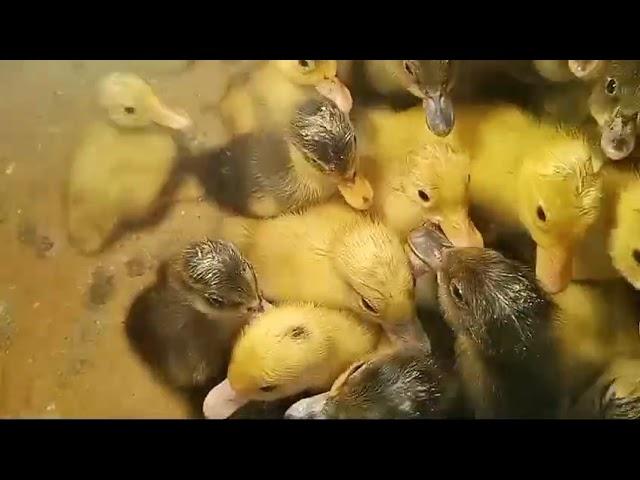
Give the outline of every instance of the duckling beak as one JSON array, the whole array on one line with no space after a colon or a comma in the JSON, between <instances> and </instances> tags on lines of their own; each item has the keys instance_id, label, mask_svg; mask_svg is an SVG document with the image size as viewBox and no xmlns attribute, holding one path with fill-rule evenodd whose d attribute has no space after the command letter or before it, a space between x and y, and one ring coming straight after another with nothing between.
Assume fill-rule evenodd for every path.
<instances>
[{"instance_id":1,"label":"duckling beak","mask_svg":"<svg viewBox=\"0 0 640 480\"><path fill-rule=\"evenodd\" d=\"M442 92L430 93L425 92L423 100L423 105L426 115L426 120L429 130L436 135L440 137L445 137L450 133L453 128L455 120L453 105L449 96Z\"/></svg>"},{"instance_id":2,"label":"duckling beak","mask_svg":"<svg viewBox=\"0 0 640 480\"><path fill-rule=\"evenodd\" d=\"M423 275L432 271L430 267L417 256L410 247L409 245L405 245L405 252L409 260L411 271L414 278L417 279L423 276Z\"/></svg>"},{"instance_id":3,"label":"duckling beak","mask_svg":"<svg viewBox=\"0 0 640 480\"><path fill-rule=\"evenodd\" d=\"M422 346L426 350L430 352L431 348L430 341L423 328L418 318L414 317L411 321L396 324L384 325L384 329L392 343L402 347L406 346L410 344Z\"/></svg>"},{"instance_id":4,"label":"duckling beak","mask_svg":"<svg viewBox=\"0 0 640 480\"><path fill-rule=\"evenodd\" d=\"M322 412L327 399L329 395L329 391L318 395L300 400L292 405L285 413L284 418L287 419L322 419L326 418Z\"/></svg>"},{"instance_id":5,"label":"duckling beak","mask_svg":"<svg viewBox=\"0 0 640 480\"><path fill-rule=\"evenodd\" d=\"M573 257L572 248L565 246L555 246L548 248L538 245L536 256L536 275L543 288L550 294L555 294L564 290L568 285L572 278L572 261Z\"/></svg>"},{"instance_id":6,"label":"duckling beak","mask_svg":"<svg viewBox=\"0 0 640 480\"><path fill-rule=\"evenodd\" d=\"M349 89L336 77L331 77L323 80L316 85L316 89L319 93L333 101L342 111L348 114L352 110L353 101Z\"/></svg>"},{"instance_id":7,"label":"duckling beak","mask_svg":"<svg viewBox=\"0 0 640 480\"><path fill-rule=\"evenodd\" d=\"M162 126L181 131L190 128L192 125L192 119L185 113L179 113L176 111L169 108L161 102L155 95L150 101L149 107L152 121Z\"/></svg>"},{"instance_id":8,"label":"duckling beak","mask_svg":"<svg viewBox=\"0 0 640 480\"><path fill-rule=\"evenodd\" d=\"M408 245L415 257L437 272L440 268L442 263L442 256L444 251L449 248L453 248L453 245L436 224L428 223L421 227L412 231L408 238Z\"/></svg>"},{"instance_id":9,"label":"duckling beak","mask_svg":"<svg viewBox=\"0 0 640 480\"><path fill-rule=\"evenodd\" d=\"M609 124L603 130L601 138L601 147L604 153L612 160L620 160L628 156L634 150L637 131L635 117L625 117L620 114L616 114Z\"/></svg>"},{"instance_id":10,"label":"duckling beak","mask_svg":"<svg viewBox=\"0 0 640 480\"><path fill-rule=\"evenodd\" d=\"M212 389L205 398L203 405L203 413L206 419L226 419L238 409L250 401L241 397L234 391L227 378L225 380Z\"/></svg>"},{"instance_id":11,"label":"duckling beak","mask_svg":"<svg viewBox=\"0 0 640 480\"><path fill-rule=\"evenodd\" d=\"M482 248L484 245L482 236L468 216L465 211L457 214L444 216L439 223L439 225L446 236L455 247L477 247Z\"/></svg>"},{"instance_id":12,"label":"duckling beak","mask_svg":"<svg viewBox=\"0 0 640 480\"><path fill-rule=\"evenodd\" d=\"M371 206L373 198L373 190L368 180L364 177L356 173L352 181L343 181L338 184L338 188L347 203L352 207L358 210L366 210Z\"/></svg>"}]
</instances>

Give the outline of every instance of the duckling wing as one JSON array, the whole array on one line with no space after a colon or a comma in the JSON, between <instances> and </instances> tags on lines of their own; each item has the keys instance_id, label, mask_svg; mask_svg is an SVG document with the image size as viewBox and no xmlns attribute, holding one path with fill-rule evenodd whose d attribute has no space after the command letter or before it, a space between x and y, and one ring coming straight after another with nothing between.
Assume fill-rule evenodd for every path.
<instances>
[{"instance_id":1,"label":"duckling wing","mask_svg":"<svg viewBox=\"0 0 640 480\"><path fill-rule=\"evenodd\" d=\"M175 289L155 286L143 292L133 303L125 322L126 333L132 347L145 363L172 385L179 388L190 388L214 384L224 377L226 366L230 352L230 339L226 337L224 329L218 329L213 321L187 303Z\"/></svg>"},{"instance_id":2,"label":"duckling wing","mask_svg":"<svg viewBox=\"0 0 640 480\"><path fill-rule=\"evenodd\" d=\"M290 164L287 144L281 136L273 133L240 135L223 148L203 155L198 161L195 170L208 195L223 207L241 215L263 217L278 214L286 207L291 190L284 187L289 183L290 171ZM273 204L270 212L262 212L255 205L257 199L265 199Z\"/></svg>"}]
</instances>

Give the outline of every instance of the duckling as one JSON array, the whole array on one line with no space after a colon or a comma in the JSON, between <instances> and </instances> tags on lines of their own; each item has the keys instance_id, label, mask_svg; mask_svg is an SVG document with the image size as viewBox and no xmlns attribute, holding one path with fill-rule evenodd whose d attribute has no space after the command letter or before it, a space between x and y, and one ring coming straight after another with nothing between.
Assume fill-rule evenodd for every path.
<instances>
[{"instance_id":1,"label":"duckling","mask_svg":"<svg viewBox=\"0 0 640 480\"><path fill-rule=\"evenodd\" d=\"M136 75L124 73L113 73L102 80L98 88L100 105L108 114L109 122L98 122L90 127L73 158L69 176L66 203L70 241L84 254L93 254L99 252L113 236L117 228L126 223L140 221L149 216L157 205L158 199L169 180L174 167L177 147L169 132L151 129L154 124L178 131L189 129L191 122L187 116L169 109L157 98L148 84Z\"/></svg>"},{"instance_id":2,"label":"duckling","mask_svg":"<svg viewBox=\"0 0 640 480\"><path fill-rule=\"evenodd\" d=\"M462 416L460 384L456 375L443 369L422 347L410 346L373 355L369 358L356 362L335 381L330 391L298 401L289 408L285 414L286 419L398 419L447 418Z\"/></svg>"},{"instance_id":3,"label":"duckling","mask_svg":"<svg viewBox=\"0 0 640 480\"><path fill-rule=\"evenodd\" d=\"M505 232L527 231L536 243L536 275L548 292L555 293L565 288L571 279L572 255L575 246L598 216L601 191L601 179L598 172L601 162L596 150L581 132L558 127L552 123L538 121L514 105L471 106L459 109L457 126L452 134L454 143L467 151L471 158L470 195L472 206L480 219L490 219L496 228Z\"/></svg>"},{"instance_id":4,"label":"duckling","mask_svg":"<svg viewBox=\"0 0 640 480\"><path fill-rule=\"evenodd\" d=\"M377 97L381 97L387 100L397 109L404 109L409 108L422 101L426 124L429 130L438 136L445 137L451 132L455 120L454 109L450 94L455 82L455 62L451 60L369 60L367 61L353 61L348 72L351 82L358 91L362 98L373 100Z\"/></svg>"},{"instance_id":5,"label":"duckling","mask_svg":"<svg viewBox=\"0 0 640 480\"><path fill-rule=\"evenodd\" d=\"M206 418L226 418L238 408L251 400L270 401L292 396L305 391L318 392L328 390L335 379L352 363L376 349L382 333L378 326L361 322L355 315L346 311L334 310L307 303L294 303L273 308L252 321L250 325L244 328L233 349L226 380L211 390L202 406Z\"/></svg>"},{"instance_id":6,"label":"duckling","mask_svg":"<svg viewBox=\"0 0 640 480\"><path fill-rule=\"evenodd\" d=\"M341 111L335 103L325 97L318 95L308 98L298 106L286 129L270 129L238 136L222 149L206 152L189 161L194 165L194 170L207 192L220 206L241 215L257 217L271 217L327 200L339 190L347 202L354 208L365 209L370 206L374 194L368 181L357 173L358 163L354 130L347 114Z\"/></svg>"},{"instance_id":7,"label":"duckling","mask_svg":"<svg viewBox=\"0 0 640 480\"><path fill-rule=\"evenodd\" d=\"M223 122L232 136L246 134L258 130L260 125L270 124L275 125L286 125L291 117L291 112L315 90L335 102L341 110L348 113L351 109L352 103L350 92L337 77L337 60L269 60L261 63L251 70L232 80L229 88L219 105L220 112Z\"/></svg>"},{"instance_id":8,"label":"duckling","mask_svg":"<svg viewBox=\"0 0 640 480\"><path fill-rule=\"evenodd\" d=\"M592 117L596 120L600 128L601 134L600 144L603 151L610 160L620 160L627 157L634 150L638 129L640 106L640 60L612 60L607 62L600 79L595 82L592 93L589 99L589 105Z\"/></svg>"},{"instance_id":9,"label":"duckling","mask_svg":"<svg viewBox=\"0 0 640 480\"><path fill-rule=\"evenodd\" d=\"M363 175L372 182L375 193L371 210L405 242L410 231L428 221L438 224L453 243L458 246L483 246L482 237L469 217L467 208L469 202L468 189L471 169L469 156L460 149L426 131L422 126L422 109L419 107L397 113L387 109L369 109L359 112L358 119Z\"/></svg>"},{"instance_id":10,"label":"duckling","mask_svg":"<svg viewBox=\"0 0 640 480\"><path fill-rule=\"evenodd\" d=\"M621 358L614 361L609 367L582 396L570 413L572 417L586 419L617 419L640 420L640 358Z\"/></svg>"},{"instance_id":11,"label":"duckling","mask_svg":"<svg viewBox=\"0 0 640 480\"><path fill-rule=\"evenodd\" d=\"M573 283L562 292L551 297L542 290L528 268L489 249L455 248L431 226L412 232L409 242L416 255L438 271L438 292L445 319L456 335L457 365L469 399L476 407L478 416L561 416L571 399L601 372L613 358L640 353L640 339L637 334L637 300L630 289L622 282L600 285Z\"/></svg>"},{"instance_id":12,"label":"duckling","mask_svg":"<svg viewBox=\"0 0 640 480\"><path fill-rule=\"evenodd\" d=\"M125 330L131 346L144 362L169 385L190 394L194 393L200 411L203 398L209 389L224 379L233 341L242 327L256 314L264 310L266 304L260 293L253 268L233 244L219 240L204 240L190 244L160 267L157 282L137 296L130 308L125 323Z\"/></svg>"},{"instance_id":13,"label":"duckling","mask_svg":"<svg viewBox=\"0 0 640 480\"><path fill-rule=\"evenodd\" d=\"M637 207L640 201L640 177L637 164L630 162L609 162L602 167L603 193L601 204L601 212L597 220L587 232L586 236L578 246L574 260L574 278L585 280L603 280L616 278L622 276L636 288L640 288L640 253L634 253L640 246L637 241L640 227L640 215Z\"/></svg>"},{"instance_id":14,"label":"duckling","mask_svg":"<svg viewBox=\"0 0 640 480\"><path fill-rule=\"evenodd\" d=\"M333 201L311 207L302 213L286 214L275 218L258 220L241 217L224 217L220 236L236 244L254 266L266 298L273 301L310 301L331 308L350 310L366 320L381 324L392 338L424 340L424 335L415 316L412 276L408 259L398 238L380 222L352 209L343 203Z\"/></svg>"}]
</instances>

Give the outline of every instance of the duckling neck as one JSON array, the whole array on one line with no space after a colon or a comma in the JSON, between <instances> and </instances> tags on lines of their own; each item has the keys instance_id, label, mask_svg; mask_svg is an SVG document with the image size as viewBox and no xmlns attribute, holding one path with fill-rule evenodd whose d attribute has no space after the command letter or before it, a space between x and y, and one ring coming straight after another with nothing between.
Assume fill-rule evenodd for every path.
<instances>
[{"instance_id":1,"label":"duckling neck","mask_svg":"<svg viewBox=\"0 0 640 480\"><path fill-rule=\"evenodd\" d=\"M321 201L327 199L337 191L337 185L329 176L313 166L306 156L290 139L287 143L289 153L291 169L295 177L295 190L291 191L294 196L300 199Z\"/></svg>"}]
</instances>

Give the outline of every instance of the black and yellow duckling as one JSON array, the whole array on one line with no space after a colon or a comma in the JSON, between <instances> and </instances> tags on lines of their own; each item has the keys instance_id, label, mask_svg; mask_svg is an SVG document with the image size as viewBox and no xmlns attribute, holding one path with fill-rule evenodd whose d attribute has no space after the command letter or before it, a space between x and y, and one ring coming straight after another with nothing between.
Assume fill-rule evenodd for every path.
<instances>
[{"instance_id":1,"label":"black and yellow duckling","mask_svg":"<svg viewBox=\"0 0 640 480\"><path fill-rule=\"evenodd\" d=\"M427 127L436 135L444 137L450 133L454 125L455 119L454 109L450 94L455 82L455 61L449 60L368 60L366 61L353 61L345 70L345 75L349 78L348 82L357 93L359 98L363 98L365 102L371 102L377 99L382 99L396 109L406 109L422 101Z\"/></svg>"},{"instance_id":2,"label":"black and yellow duckling","mask_svg":"<svg viewBox=\"0 0 640 480\"><path fill-rule=\"evenodd\" d=\"M279 126L286 125L291 117L292 111L314 92L319 93L335 102L340 109L348 113L351 109L352 103L350 92L337 77L337 60L268 60L260 63L237 78L232 79L230 86L219 104L220 114L229 134L233 137L259 130L260 125L270 124Z\"/></svg>"},{"instance_id":3,"label":"black and yellow duckling","mask_svg":"<svg viewBox=\"0 0 640 480\"><path fill-rule=\"evenodd\" d=\"M373 193L369 182L358 173L358 157L354 130L347 114L340 110L334 102L318 94L307 97L295 110L286 127L267 127L255 132L238 136L222 148L196 156L190 163L207 192L220 206L237 214L255 217L271 217L325 201L339 191L348 203L356 209L367 209L371 204Z\"/></svg>"},{"instance_id":4,"label":"black and yellow duckling","mask_svg":"<svg viewBox=\"0 0 640 480\"><path fill-rule=\"evenodd\" d=\"M589 101L591 115L599 125L601 135L600 144L603 151L610 160L620 160L627 157L635 148L640 118L640 60L611 60L606 61L603 72L595 82Z\"/></svg>"},{"instance_id":5,"label":"black and yellow duckling","mask_svg":"<svg viewBox=\"0 0 640 480\"><path fill-rule=\"evenodd\" d=\"M459 381L455 373L443 369L427 351L417 346L381 352L354 364L335 381L330 391L298 401L287 410L284 418L291 419L397 419L448 418L465 416Z\"/></svg>"},{"instance_id":6,"label":"black and yellow duckling","mask_svg":"<svg viewBox=\"0 0 640 480\"><path fill-rule=\"evenodd\" d=\"M280 400L306 392L315 393L328 390L333 382L349 365L379 348L382 335L379 326L362 322L358 317L347 311L334 310L307 303L281 304L259 316L244 328L233 349L226 379L210 391L203 404L204 415L208 418L226 418L249 401L269 401Z\"/></svg>"},{"instance_id":7,"label":"black and yellow duckling","mask_svg":"<svg viewBox=\"0 0 640 480\"><path fill-rule=\"evenodd\" d=\"M125 322L125 329L132 348L150 368L172 387L183 391L188 395L194 395L198 413L206 392L216 384L224 379L234 339L248 321L267 306L261 296L252 266L231 243L217 240L205 240L190 244L177 255L160 266L157 282L142 292L132 304Z\"/></svg>"},{"instance_id":8,"label":"black and yellow duckling","mask_svg":"<svg viewBox=\"0 0 640 480\"><path fill-rule=\"evenodd\" d=\"M159 198L168 183L175 164L177 147L169 130L183 131L192 126L188 116L170 109L159 100L147 83L136 75L125 73L114 73L101 80L98 90L100 107L107 113L109 121L97 122L90 127L73 158L68 181L66 204L70 242L84 254L98 253L113 236L117 229L126 223L143 221L157 208ZM167 127L163 131L156 126Z\"/></svg>"}]
</instances>

